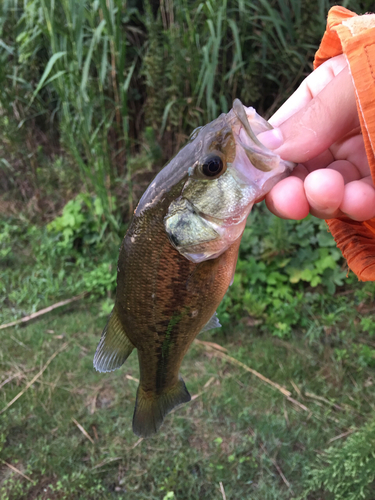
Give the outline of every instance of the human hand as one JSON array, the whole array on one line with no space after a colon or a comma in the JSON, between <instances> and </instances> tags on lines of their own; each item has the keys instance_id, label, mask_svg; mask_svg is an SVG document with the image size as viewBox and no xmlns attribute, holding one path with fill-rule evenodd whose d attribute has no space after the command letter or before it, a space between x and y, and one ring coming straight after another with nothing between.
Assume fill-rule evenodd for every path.
<instances>
[{"instance_id":1,"label":"human hand","mask_svg":"<svg viewBox=\"0 0 375 500\"><path fill-rule=\"evenodd\" d=\"M375 191L365 150L355 99L355 93L350 73L345 57L341 55L329 60L308 76L297 90L275 114L269 121L276 129L259 134L258 138L263 144L276 152L284 159L298 163L291 176L280 181L266 196L266 204L270 211L281 218L302 219L310 213L319 218L329 219L345 215L354 220L361 221L375 217Z\"/></svg>"}]
</instances>

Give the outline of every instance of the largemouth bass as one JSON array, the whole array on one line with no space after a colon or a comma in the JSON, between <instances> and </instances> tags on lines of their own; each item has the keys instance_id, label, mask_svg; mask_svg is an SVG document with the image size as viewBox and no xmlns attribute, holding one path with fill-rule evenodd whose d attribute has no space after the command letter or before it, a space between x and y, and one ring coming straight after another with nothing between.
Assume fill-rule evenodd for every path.
<instances>
[{"instance_id":1,"label":"largemouth bass","mask_svg":"<svg viewBox=\"0 0 375 500\"><path fill-rule=\"evenodd\" d=\"M94 358L94 366L100 373L115 370L123 364L134 348L138 351L140 378L133 419L133 432L139 436L148 437L157 432L165 416L175 407L191 399L179 372L183 357L194 339L201 331L220 326L216 314L216 310L233 279L241 237L250 211L255 201L267 193L277 182L291 171L295 164L283 160L259 142L256 135L272 127L251 108L245 108L237 98L232 110L193 132L189 141L156 177L142 196L121 246L118 264L116 301L113 310L105 327Z\"/></svg>"}]
</instances>

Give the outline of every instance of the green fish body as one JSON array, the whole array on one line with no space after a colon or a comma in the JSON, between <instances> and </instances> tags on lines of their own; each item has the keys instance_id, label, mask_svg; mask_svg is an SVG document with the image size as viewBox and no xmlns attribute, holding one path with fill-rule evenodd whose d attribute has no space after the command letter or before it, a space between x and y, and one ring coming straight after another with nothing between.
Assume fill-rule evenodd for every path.
<instances>
[{"instance_id":1,"label":"green fish body","mask_svg":"<svg viewBox=\"0 0 375 500\"><path fill-rule=\"evenodd\" d=\"M94 358L94 367L103 373L119 368L135 347L138 352L140 379L133 419L133 432L142 437L149 437L158 431L166 414L179 405L191 399L179 372L183 357L196 336L203 330L220 326L215 312L233 279L241 237L252 205L293 168L293 164L285 162L258 142L255 135L271 127L251 108L246 108L236 99L233 110L194 132L188 143L155 178L142 197L121 246L118 264L117 287L115 305L103 333Z\"/></svg>"}]
</instances>

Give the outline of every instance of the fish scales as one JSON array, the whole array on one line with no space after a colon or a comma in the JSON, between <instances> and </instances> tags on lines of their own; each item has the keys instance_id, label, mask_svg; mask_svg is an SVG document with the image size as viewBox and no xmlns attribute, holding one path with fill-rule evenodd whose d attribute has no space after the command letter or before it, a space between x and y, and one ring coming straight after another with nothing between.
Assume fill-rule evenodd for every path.
<instances>
[{"instance_id":1,"label":"fish scales","mask_svg":"<svg viewBox=\"0 0 375 500\"><path fill-rule=\"evenodd\" d=\"M143 195L121 246L118 264L117 287L115 305L101 338L94 359L94 366L99 372L111 371L121 366L135 347L138 352L140 379L133 419L133 432L143 437L149 437L158 431L166 414L178 405L190 401L190 396L179 374L182 361L193 340L202 330L220 326L214 314L233 279L242 234L252 205L293 168L293 164L284 161L259 143L253 130L258 133L271 127L251 108L244 108L237 99L231 111L193 133L189 142L157 176Z\"/></svg>"},{"instance_id":2,"label":"fish scales","mask_svg":"<svg viewBox=\"0 0 375 500\"><path fill-rule=\"evenodd\" d=\"M181 362L192 341L214 314L224 295L233 276L236 262L238 241L234 243L220 258L206 261L196 264L183 257L170 243L163 224L163 210L150 210L144 220L137 219L133 221L134 227L130 227L122 246L119 261L119 275L127 276L126 281L118 280L118 294L122 299L118 299L118 314L131 342L138 350L141 366L147 366L149 370L141 372L141 383L145 391L158 394L176 383ZM173 318L180 318L169 330L170 342L174 347L168 352L169 360L162 356L163 346L168 328ZM153 245L149 244L149 231L140 232L136 246L131 240L139 230L138 224L145 224L153 231ZM200 306L202 294L210 298L203 309ZM146 273L148 278L142 282L142 286L137 286L141 273ZM162 362L165 367L163 376L158 375L158 368ZM209 278L215 275L215 281Z\"/></svg>"}]
</instances>

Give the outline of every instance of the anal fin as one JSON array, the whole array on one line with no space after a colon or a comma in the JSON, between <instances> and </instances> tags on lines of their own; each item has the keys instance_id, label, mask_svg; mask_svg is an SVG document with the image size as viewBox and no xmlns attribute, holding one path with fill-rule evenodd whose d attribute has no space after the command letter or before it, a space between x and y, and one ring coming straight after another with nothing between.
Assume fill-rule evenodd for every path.
<instances>
[{"instance_id":1,"label":"anal fin","mask_svg":"<svg viewBox=\"0 0 375 500\"><path fill-rule=\"evenodd\" d=\"M191 396L187 390L184 382L181 377L175 386L159 394L147 394L140 385L137 392L137 396L133 419L133 432L138 436L146 438L151 436L157 432L162 424L165 416L176 407L191 400Z\"/></svg>"},{"instance_id":2,"label":"anal fin","mask_svg":"<svg viewBox=\"0 0 375 500\"><path fill-rule=\"evenodd\" d=\"M121 323L115 306L104 329L94 357L94 368L100 372L110 372L120 367L125 361L134 349L134 345L129 340Z\"/></svg>"}]
</instances>

